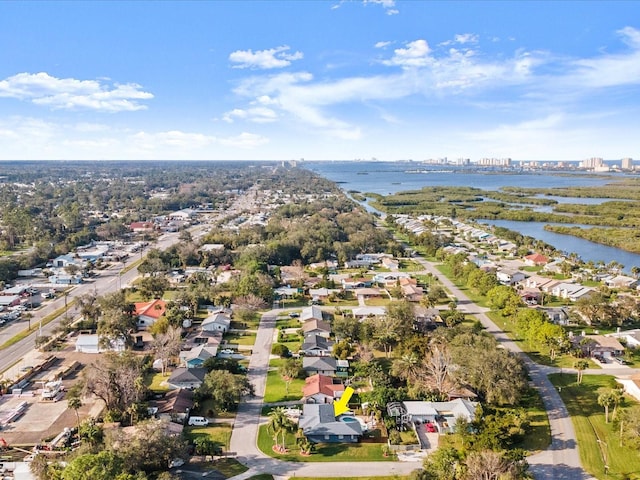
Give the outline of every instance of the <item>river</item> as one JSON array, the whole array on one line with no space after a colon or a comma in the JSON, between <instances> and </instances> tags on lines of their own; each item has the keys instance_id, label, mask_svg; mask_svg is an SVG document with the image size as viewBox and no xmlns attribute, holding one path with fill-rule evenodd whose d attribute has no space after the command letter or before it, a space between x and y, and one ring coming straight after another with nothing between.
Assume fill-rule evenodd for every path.
<instances>
[{"instance_id":1,"label":"river","mask_svg":"<svg viewBox=\"0 0 640 480\"><path fill-rule=\"evenodd\" d=\"M401 191L416 190L431 186L464 186L480 188L486 190L498 190L506 186L525 187L566 188L580 186L601 186L620 178L624 175L616 173L595 176L573 171L560 174L556 171L546 171L507 173L496 171L479 172L462 168L424 165L414 162L305 162L304 167L338 183L343 190L348 191L370 192L385 195ZM544 230L545 223L539 222L491 221L482 222L507 228L543 241L564 252L575 253L584 261L603 262L607 264L613 260L624 266L627 273L634 266L640 266L640 255L570 236L558 234ZM571 198L572 203L594 204L611 199L591 199ZM562 202L568 202L564 197L550 197Z\"/></svg>"}]
</instances>

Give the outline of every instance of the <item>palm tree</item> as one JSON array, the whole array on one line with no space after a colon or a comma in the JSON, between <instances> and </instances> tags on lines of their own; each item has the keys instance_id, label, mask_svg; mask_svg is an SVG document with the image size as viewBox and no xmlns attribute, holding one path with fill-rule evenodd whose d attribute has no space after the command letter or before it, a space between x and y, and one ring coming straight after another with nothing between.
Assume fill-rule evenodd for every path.
<instances>
[{"instance_id":1,"label":"palm tree","mask_svg":"<svg viewBox=\"0 0 640 480\"><path fill-rule=\"evenodd\" d=\"M269 413L269 418L268 429L273 433L273 437L275 444L276 449L280 448L278 441L278 437L283 429L287 419L285 411L283 407L277 407ZM284 446L284 440L283 442L283 448Z\"/></svg>"},{"instance_id":2,"label":"palm tree","mask_svg":"<svg viewBox=\"0 0 640 480\"><path fill-rule=\"evenodd\" d=\"M67 404L68 402L68 408L75 410L76 416L77 418L78 434L79 436L80 426L79 414L78 409L82 406L82 402L80 398L77 396L70 396L68 399Z\"/></svg>"},{"instance_id":3,"label":"palm tree","mask_svg":"<svg viewBox=\"0 0 640 480\"><path fill-rule=\"evenodd\" d=\"M599 405L604 407L605 413L605 423L608 423L609 415L609 407L616 402L616 394L614 393L615 389L610 389L606 388L604 389L600 389L597 401Z\"/></svg>"},{"instance_id":4,"label":"palm tree","mask_svg":"<svg viewBox=\"0 0 640 480\"><path fill-rule=\"evenodd\" d=\"M577 383L581 385L583 375L583 371L589 367L589 362L586 360L582 359L575 362L574 367L576 368L577 372Z\"/></svg>"}]
</instances>

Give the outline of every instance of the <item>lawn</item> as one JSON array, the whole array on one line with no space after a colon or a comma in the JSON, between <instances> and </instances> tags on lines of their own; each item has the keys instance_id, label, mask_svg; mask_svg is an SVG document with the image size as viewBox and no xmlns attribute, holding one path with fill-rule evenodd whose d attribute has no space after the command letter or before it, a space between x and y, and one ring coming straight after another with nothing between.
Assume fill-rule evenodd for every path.
<instances>
[{"instance_id":1,"label":"lawn","mask_svg":"<svg viewBox=\"0 0 640 480\"><path fill-rule=\"evenodd\" d=\"M640 457L637 451L626 447L621 447L617 425L613 422L605 424L604 409L596 403L598 395L597 390L602 387L616 387L615 377L602 375L585 375L581 385L576 384L576 375L554 374L548 377L558 389L563 400L571 416L579 445L580 457L583 468L590 474L599 479L640 479ZM609 468L608 477L604 471L605 461ZM625 405L633 403L625 396Z\"/></svg>"},{"instance_id":2,"label":"lawn","mask_svg":"<svg viewBox=\"0 0 640 480\"><path fill-rule=\"evenodd\" d=\"M278 317L276 321L276 327L280 329L285 328L301 328L302 324L298 318L291 318L288 316L283 317Z\"/></svg>"},{"instance_id":3,"label":"lawn","mask_svg":"<svg viewBox=\"0 0 640 480\"><path fill-rule=\"evenodd\" d=\"M243 465L236 460L232 458L222 458L215 460L212 464L211 462L211 467L219 472L226 478L230 478L243 473L247 471L249 468Z\"/></svg>"},{"instance_id":4,"label":"lawn","mask_svg":"<svg viewBox=\"0 0 640 480\"><path fill-rule=\"evenodd\" d=\"M383 457L383 446L387 443L364 443L350 444L346 443L324 444L316 444L314 451L311 456L300 456L298 447L295 442L295 434L287 434L285 443L290 452L283 454L276 454L272 449L274 443L272 435L268 430L266 425L261 425L259 429L258 438L258 447L264 453L272 457L287 461L313 462L384 461L394 461L393 456Z\"/></svg>"},{"instance_id":5,"label":"lawn","mask_svg":"<svg viewBox=\"0 0 640 480\"><path fill-rule=\"evenodd\" d=\"M302 389L305 383L304 379L296 379L291 382L288 388L288 394L286 383L279 374L277 370L282 363L284 359L274 359L270 361L270 367L274 368L273 370L269 370L267 374L267 380L265 394L263 401L265 403L271 403L285 401L301 400L302 396Z\"/></svg>"},{"instance_id":6,"label":"lawn","mask_svg":"<svg viewBox=\"0 0 640 480\"><path fill-rule=\"evenodd\" d=\"M184 430L184 434L188 440L192 442L197 438L207 436L225 451L228 451L231 435L232 428L231 424L225 423L214 423L204 427L193 427L187 426Z\"/></svg>"},{"instance_id":7,"label":"lawn","mask_svg":"<svg viewBox=\"0 0 640 480\"><path fill-rule=\"evenodd\" d=\"M518 447L530 452L535 452L545 450L551 443L550 425L545 407L541 397L536 389L530 388L523 397L520 406L526 410L530 424L529 429L525 437Z\"/></svg>"},{"instance_id":8,"label":"lawn","mask_svg":"<svg viewBox=\"0 0 640 480\"><path fill-rule=\"evenodd\" d=\"M235 346L241 345L246 346L253 346L255 342L256 337L256 333L250 332L237 333L228 333L224 335L224 340L227 342L226 345Z\"/></svg>"},{"instance_id":9,"label":"lawn","mask_svg":"<svg viewBox=\"0 0 640 480\"><path fill-rule=\"evenodd\" d=\"M164 375L160 372L153 372L145 375L144 380L145 386L150 390L154 392L165 392L169 390L169 386L166 382L163 386L161 382L165 382L169 379L169 375Z\"/></svg>"}]
</instances>

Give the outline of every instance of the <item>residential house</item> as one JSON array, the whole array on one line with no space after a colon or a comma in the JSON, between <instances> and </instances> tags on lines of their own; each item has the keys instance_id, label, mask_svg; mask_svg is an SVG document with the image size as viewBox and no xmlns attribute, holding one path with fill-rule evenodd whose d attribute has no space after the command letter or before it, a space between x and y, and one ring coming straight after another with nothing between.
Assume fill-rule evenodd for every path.
<instances>
[{"instance_id":1,"label":"residential house","mask_svg":"<svg viewBox=\"0 0 640 480\"><path fill-rule=\"evenodd\" d=\"M355 289L354 293L358 299L376 298L382 296L382 291L377 288L373 287L371 288L359 288Z\"/></svg>"},{"instance_id":2,"label":"residential house","mask_svg":"<svg viewBox=\"0 0 640 480\"><path fill-rule=\"evenodd\" d=\"M563 265L566 261L567 260L563 258L559 258L552 261L548 263L543 267L543 271L548 273L557 274L562 273L563 269L564 269Z\"/></svg>"},{"instance_id":3,"label":"residential house","mask_svg":"<svg viewBox=\"0 0 640 480\"><path fill-rule=\"evenodd\" d=\"M323 320L323 312L320 307L313 305L308 307L303 308L300 314L299 318L301 322L305 322L312 319L319 320Z\"/></svg>"},{"instance_id":4,"label":"residential house","mask_svg":"<svg viewBox=\"0 0 640 480\"><path fill-rule=\"evenodd\" d=\"M408 273L400 272L381 272L376 274L373 278L373 283L386 288L391 288L397 285L399 281L404 278L410 278L410 275Z\"/></svg>"},{"instance_id":5,"label":"residential house","mask_svg":"<svg viewBox=\"0 0 640 480\"><path fill-rule=\"evenodd\" d=\"M292 287L283 286L274 290L274 295L279 298L289 299L293 298L300 293L302 293L302 291Z\"/></svg>"},{"instance_id":6,"label":"residential house","mask_svg":"<svg viewBox=\"0 0 640 480\"><path fill-rule=\"evenodd\" d=\"M330 356L332 350L334 342L333 342L322 336L315 334L309 334L311 335L306 335L300 349L300 353L306 356Z\"/></svg>"},{"instance_id":7,"label":"residential house","mask_svg":"<svg viewBox=\"0 0 640 480\"><path fill-rule=\"evenodd\" d=\"M500 283L504 285L512 286L519 282L523 281L525 278L525 274L519 270L509 269L501 269L496 272L497 279Z\"/></svg>"},{"instance_id":8,"label":"residential house","mask_svg":"<svg viewBox=\"0 0 640 480\"><path fill-rule=\"evenodd\" d=\"M614 277L605 278L604 282L608 288L635 288L638 284L638 279L622 275L618 275Z\"/></svg>"},{"instance_id":9,"label":"residential house","mask_svg":"<svg viewBox=\"0 0 640 480\"><path fill-rule=\"evenodd\" d=\"M302 390L303 394L302 402L307 403L333 403L334 400L341 397L345 388L339 379L332 377L319 374L315 374L305 379L305 384Z\"/></svg>"},{"instance_id":10,"label":"residential house","mask_svg":"<svg viewBox=\"0 0 640 480\"><path fill-rule=\"evenodd\" d=\"M401 286L402 291L404 298L411 302L420 302L423 297L423 288L419 286L411 284L406 284Z\"/></svg>"},{"instance_id":11,"label":"residential house","mask_svg":"<svg viewBox=\"0 0 640 480\"><path fill-rule=\"evenodd\" d=\"M160 398L149 401L149 408L155 410L155 414L158 418L180 423L184 422L193 406L193 391L186 389L174 389L167 392Z\"/></svg>"},{"instance_id":12,"label":"residential house","mask_svg":"<svg viewBox=\"0 0 640 480\"><path fill-rule=\"evenodd\" d=\"M399 268L399 261L390 257L384 257L381 259L381 263L384 268L387 268L392 271L397 271Z\"/></svg>"},{"instance_id":13,"label":"residential house","mask_svg":"<svg viewBox=\"0 0 640 480\"><path fill-rule=\"evenodd\" d=\"M350 365L348 360L344 359L337 359L336 362L336 371L335 375L341 378L345 378L349 377L349 369Z\"/></svg>"},{"instance_id":14,"label":"residential house","mask_svg":"<svg viewBox=\"0 0 640 480\"><path fill-rule=\"evenodd\" d=\"M319 374L330 376L334 376L337 369L337 362L335 358L331 357L303 357L303 369L308 375Z\"/></svg>"},{"instance_id":15,"label":"residential house","mask_svg":"<svg viewBox=\"0 0 640 480\"><path fill-rule=\"evenodd\" d=\"M216 331L226 333L230 330L231 318L221 313L216 313L209 316L202 321L201 327L203 331Z\"/></svg>"},{"instance_id":16,"label":"residential house","mask_svg":"<svg viewBox=\"0 0 640 480\"><path fill-rule=\"evenodd\" d=\"M526 304L531 305L537 305L541 303L542 297L542 292L538 288L532 287L528 287L523 289L518 292L520 297Z\"/></svg>"},{"instance_id":17,"label":"residential house","mask_svg":"<svg viewBox=\"0 0 640 480\"><path fill-rule=\"evenodd\" d=\"M467 423L471 423L474 419L476 410L479 404L462 398L458 398L453 400L445 402L413 401L406 401L402 402L406 410L406 414L411 422L429 423L434 424L439 433L453 433L456 422L458 418L464 419Z\"/></svg>"},{"instance_id":18,"label":"residential house","mask_svg":"<svg viewBox=\"0 0 640 480\"><path fill-rule=\"evenodd\" d=\"M606 336L613 337L620 340L624 340L626 346L630 348L640 348L640 329L634 329L630 330L622 331L618 328L619 331L612 333L606 335Z\"/></svg>"},{"instance_id":19,"label":"residential house","mask_svg":"<svg viewBox=\"0 0 640 480\"><path fill-rule=\"evenodd\" d=\"M600 335L584 335L584 331L582 335L574 336L570 336L570 339L573 345L582 349L585 355L592 357L601 357L606 359L609 358L621 356L624 352L624 347L615 337Z\"/></svg>"},{"instance_id":20,"label":"residential house","mask_svg":"<svg viewBox=\"0 0 640 480\"><path fill-rule=\"evenodd\" d=\"M545 307L541 309L549 318L550 322L562 325L568 325L569 321L569 309L562 307Z\"/></svg>"},{"instance_id":21,"label":"residential house","mask_svg":"<svg viewBox=\"0 0 640 480\"><path fill-rule=\"evenodd\" d=\"M129 227L132 232L137 233L149 233L153 232L155 228L155 224L151 222L146 222L142 221L140 222L132 222Z\"/></svg>"},{"instance_id":22,"label":"residential house","mask_svg":"<svg viewBox=\"0 0 640 480\"><path fill-rule=\"evenodd\" d=\"M530 266L542 266L546 265L549 261L548 257L538 253L534 253L524 257L525 265Z\"/></svg>"},{"instance_id":23,"label":"residential house","mask_svg":"<svg viewBox=\"0 0 640 480\"><path fill-rule=\"evenodd\" d=\"M351 421L344 421L345 417L336 418L332 404L304 404L302 414L299 419L299 426L309 441L316 443L357 443L362 436L362 428L359 422L354 417L350 417Z\"/></svg>"},{"instance_id":24,"label":"residential house","mask_svg":"<svg viewBox=\"0 0 640 480\"><path fill-rule=\"evenodd\" d=\"M624 388L625 392L633 397L638 401L640 401L640 374L635 374L629 378L625 378L621 377L616 378L616 382L622 384Z\"/></svg>"},{"instance_id":25,"label":"residential house","mask_svg":"<svg viewBox=\"0 0 640 480\"><path fill-rule=\"evenodd\" d=\"M590 287L585 287L581 284L567 283L559 283L553 287L552 291L551 291L554 296L565 299L569 299L570 301L574 302L582 298L586 298L593 293L594 289Z\"/></svg>"},{"instance_id":26,"label":"residential house","mask_svg":"<svg viewBox=\"0 0 640 480\"><path fill-rule=\"evenodd\" d=\"M189 334L184 340L183 347L185 350L194 348L201 345L205 344L209 346L214 346L219 347L223 337L222 333L218 331L207 331L199 330Z\"/></svg>"},{"instance_id":27,"label":"residential house","mask_svg":"<svg viewBox=\"0 0 640 480\"><path fill-rule=\"evenodd\" d=\"M367 306L363 307L352 307L352 313L355 318L362 320L368 317L373 317L382 316L386 315L386 308L382 306Z\"/></svg>"},{"instance_id":28,"label":"residential house","mask_svg":"<svg viewBox=\"0 0 640 480\"><path fill-rule=\"evenodd\" d=\"M172 389L188 389L193 390L199 388L202 384L206 375L207 370L203 368L192 368L180 367L173 370L167 382Z\"/></svg>"},{"instance_id":29,"label":"residential house","mask_svg":"<svg viewBox=\"0 0 640 480\"><path fill-rule=\"evenodd\" d=\"M436 308L428 308L421 305L416 305L414 308L415 319L413 325L413 329L422 333L426 333L435 329L439 326L443 326L444 322L440 314L440 310Z\"/></svg>"},{"instance_id":30,"label":"residential house","mask_svg":"<svg viewBox=\"0 0 640 480\"><path fill-rule=\"evenodd\" d=\"M302 326L302 331L304 336L313 335L319 335L326 338L329 338L331 333L331 328L329 323L321 320L312 319L305 322Z\"/></svg>"},{"instance_id":31,"label":"residential house","mask_svg":"<svg viewBox=\"0 0 640 480\"><path fill-rule=\"evenodd\" d=\"M155 299L147 302L139 302L134 304L135 310L135 314L138 318L137 325L138 329L145 330L156 322L166 311L166 301L159 299Z\"/></svg>"},{"instance_id":32,"label":"residential house","mask_svg":"<svg viewBox=\"0 0 640 480\"><path fill-rule=\"evenodd\" d=\"M357 278L343 278L341 282L343 290L353 290L361 288L370 287L372 284L372 280L364 277Z\"/></svg>"},{"instance_id":33,"label":"residential house","mask_svg":"<svg viewBox=\"0 0 640 480\"><path fill-rule=\"evenodd\" d=\"M215 345L211 345L207 343L204 343L189 350L184 350L180 352L179 356L181 363L181 365L189 369L202 367L207 358L216 357L219 348Z\"/></svg>"},{"instance_id":34,"label":"residential house","mask_svg":"<svg viewBox=\"0 0 640 480\"><path fill-rule=\"evenodd\" d=\"M107 342L100 342L100 336L97 334L81 334L76 338L75 347L75 352L84 353L96 354L108 351L123 352L126 348L126 344L125 339L121 338Z\"/></svg>"},{"instance_id":35,"label":"residential house","mask_svg":"<svg viewBox=\"0 0 640 480\"><path fill-rule=\"evenodd\" d=\"M309 288L309 294L311 297L312 301L327 301L330 295L339 293L341 291L340 289L318 288Z\"/></svg>"}]
</instances>

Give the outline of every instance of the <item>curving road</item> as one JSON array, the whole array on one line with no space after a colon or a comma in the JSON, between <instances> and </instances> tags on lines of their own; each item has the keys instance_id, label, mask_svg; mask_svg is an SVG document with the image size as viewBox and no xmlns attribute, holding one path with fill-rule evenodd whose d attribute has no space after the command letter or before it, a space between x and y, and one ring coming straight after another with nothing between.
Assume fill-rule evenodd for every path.
<instances>
[{"instance_id":1,"label":"curving road","mask_svg":"<svg viewBox=\"0 0 640 480\"><path fill-rule=\"evenodd\" d=\"M577 445L576 436L570 416L560 396L546 375L557 369L541 366L533 362L486 314L486 310L473 303L464 293L436 268L433 264L418 256L413 258L424 266L425 270L435 276L458 300L458 309L477 318L482 324L488 333L492 334L505 348L522 356L527 366L532 383L540 394L545 406L549 420L551 432L552 442L547 450L528 457L531 472L539 479L582 480L592 479L582 468Z\"/></svg>"}]
</instances>

